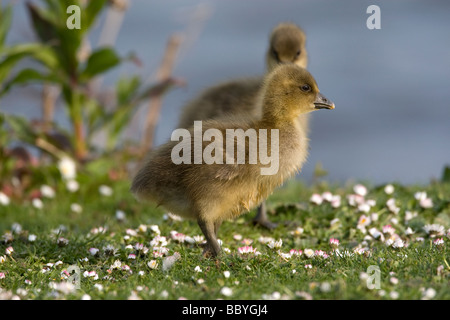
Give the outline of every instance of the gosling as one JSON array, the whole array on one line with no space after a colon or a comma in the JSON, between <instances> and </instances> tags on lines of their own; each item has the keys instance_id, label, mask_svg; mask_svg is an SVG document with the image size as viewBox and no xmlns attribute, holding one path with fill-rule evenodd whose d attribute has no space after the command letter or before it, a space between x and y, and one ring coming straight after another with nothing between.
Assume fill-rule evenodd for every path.
<instances>
[{"instance_id":1,"label":"gosling","mask_svg":"<svg viewBox=\"0 0 450 320\"><path fill-rule=\"evenodd\" d=\"M262 116L261 91L264 77L255 77L244 79L234 80L217 85L209 88L200 95L192 100L183 108L179 123L177 128L191 128L195 120L202 120L226 118L230 115L237 116L249 116L259 120ZM281 23L272 30L269 39L269 45L265 56L267 72L269 72L278 65L284 63L293 63L306 69L308 61L308 54L306 48L306 36L303 30L293 23ZM264 201L258 208L254 223L269 229L274 229L277 225L268 219ZM299 123L304 132L308 134L309 128L309 121L307 113L299 117Z\"/></svg>"},{"instance_id":2,"label":"gosling","mask_svg":"<svg viewBox=\"0 0 450 320\"><path fill-rule=\"evenodd\" d=\"M320 93L315 80L307 70L292 64L277 66L264 80L262 104L263 114L261 119L243 118L226 121L210 120L203 123L202 130L216 129L223 133L230 128L246 130L253 128L258 133L262 128L270 132L275 128L278 133L278 171L270 175L261 175L261 169L265 167L260 158L256 164L247 163L243 164L174 164L171 157L173 149L179 141L171 141L151 151L147 160L132 181L131 190L138 200L150 200L179 216L196 220L206 239L206 245L203 252L205 256L217 256L220 252L220 246L217 240L218 230L222 222L236 217L256 206L268 196L289 177L299 172L308 155L306 134L297 121L298 116L319 109L334 109L334 104ZM239 146L239 140L236 140L235 150L240 147L244 147L245 153L249 154L249 146L244 142L244 146ZM203 141L202 151L209 145ZM223 148L220 153L225 156L227 151ZM266 147L271 152L271 143ZM192 144L192 151L196 147ZM193 128L188 130L193 133Z\"/></svg>"}]
</instances>

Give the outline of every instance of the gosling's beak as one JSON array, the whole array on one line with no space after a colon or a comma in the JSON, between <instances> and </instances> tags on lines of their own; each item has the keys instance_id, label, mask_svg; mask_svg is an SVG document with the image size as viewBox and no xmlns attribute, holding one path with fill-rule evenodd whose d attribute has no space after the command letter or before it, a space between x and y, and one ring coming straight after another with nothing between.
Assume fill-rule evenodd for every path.
<instances>
[{"instance_id":1,"label":"gosling's beak","mask_svg":"<svg viewBox=\"0 0 450 320\"><path fill-rule=\"evenodd\" d=\"M335 107L334 103L330 100L320 93L318 93L314 102L315 108L318 109L334 109Z\"/></svg>"}]
</instances>

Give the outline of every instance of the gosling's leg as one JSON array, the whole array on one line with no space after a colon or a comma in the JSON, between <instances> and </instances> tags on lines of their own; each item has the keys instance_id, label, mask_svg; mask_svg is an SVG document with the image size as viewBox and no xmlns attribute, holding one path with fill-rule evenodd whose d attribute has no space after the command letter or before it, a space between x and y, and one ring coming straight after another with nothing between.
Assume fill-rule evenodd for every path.
<instances>
[{"instance_id":1,"label":"gosling's leg","mask_svg":"<svg viewBox=\"0 0 450 320\"><path fill-rule=\"evenodd\" d=\"M220 247L216 237L215 230L215 223L214 223L210 221L205 221L201 219L198 220L198 225L199 225L206 239L207 243L206 247L204 248L203 255L207 257L211 255L215 258L220 252Z\"/></svg>"},{"instance_id":2,"label":"gosling's leg","mask_svg":"<svg viewBox=\"0 0 450 320\"><path fill-rule=\"evenodd\" d=\"M222 221L216 221L214 224L214 232L217 240L218 236L218 230L221 225Z\"/></svg>"},{"instance_id":3,"label":"gosling's leg","mask_svg":"<svg viewBox=\"0 0 450 320\"><path fill-rule=\"evenodd\" d=\"M257 213L254 219L253 218L253 223L256 225L260 225L270 230L271 230L277 227L277 224L272 222L268 219L267 214L265 203L266 202L262 202L260 206L257 209Z\"/></svg>"}]
</instances>

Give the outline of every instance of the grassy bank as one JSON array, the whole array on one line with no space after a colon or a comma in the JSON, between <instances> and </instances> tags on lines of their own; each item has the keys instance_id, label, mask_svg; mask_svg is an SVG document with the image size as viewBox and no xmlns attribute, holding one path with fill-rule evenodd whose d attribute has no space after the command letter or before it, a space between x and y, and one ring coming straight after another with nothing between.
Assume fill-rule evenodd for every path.
<instances>
[{"instance_id":1,"label":"grassy bank","mask_svg":"<svg viewBox=\"0 0 450 320\"><path fill-rule=\"evenodd\" d=\"M70 191L63 185L50 186L54 193L41 187L38 201L11 201L0 206L0 260L0 297L6 299L241 299L450 299L450 252L449 248L450 208L450 185L436 182L423 186L405 186L394 184L390 187L350 184L342 186L320 183L312 187L295 181L276 191L268 200L271 219L279 224L274 231L252 226L253 212L233 221L223 223L219 233L224 253L218 260L201 258L201 231L194 222L180 220L151 205L138 204L128 191L128 182L124 180L104 180L90 185L81 183L78 190ZM68 272L72 269L80 276L77 288L76 277ZM338 244L329 243L331 238L339 240Z\"/></svg>"}]
</instances>

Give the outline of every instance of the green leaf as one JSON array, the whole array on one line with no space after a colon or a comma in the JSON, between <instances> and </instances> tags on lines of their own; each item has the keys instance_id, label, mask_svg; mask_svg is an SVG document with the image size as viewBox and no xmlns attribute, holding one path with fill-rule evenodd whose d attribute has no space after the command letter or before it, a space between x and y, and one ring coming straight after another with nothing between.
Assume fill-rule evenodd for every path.
<instances>
[{"instance_id":1,"label":"green leaf","mask_svg":"<svg viewBox=\"0 0 450 320\"><path fill-rule=\"evenodd\" d=\"M0 82L4 81L12 69L21 59L29 57L41 63L47 67L52 70L58 70L59 63L57 58L53 50L47 46L37 43L30 44L19 44L8 48L4 50L5 57L0 63Z\"/></svg>"},{"instance_id":2,"label":"green leaf","mask_svg":"<svg viewBox=\"0 0 450 320\"><path fill-rule=\"evenodd\" d=\"M50 13L45 11L33 4L27 1L27 6L30 17L35 31L40 40L44 43L48 43L57 40L58 38L56 30L57 27L54 19Z\"/></svg>"},{"instance_id":3,"label":"green leaf","mask_svg":"<svg viewBox=\"0 0 450 320\"><path fill-rule=\"evenodd\" d=\"M450 166L446 166L443 171L442 178L442 182L446 183L450 183Z\"/></svg>"},{"instance_id":4,"label":"green leaf","mask_svg":"<svg viewBox=\"0 0 450 320\"><path fill-rule=\"evenodd\" d=\"M66 15L65 10L61 14L62 6L53 1L57 0L47 0L49 9L45 10L30 3L27 3L28 9L33 25L35 31L42 43L53 46L54 50L58 57L62 71L65 71L67 76L74 77L78 68L78 64L77 53L82 41L82 31L77 29L71 30L66 27Z\"/></svg>"},{"instance_id":5,"label":"green leaf","mask_svg":"<svg viewBox=\"0 0 450 320\"><path fill-rule=\"evenodd\" d=\"M0 97L7 93L13 86L17 85L21 85L28 84L34 82L58 82L58 78L52 75L44 75L33 69L24 69L18 73L15 77L6 83L0 90Z\"/></svg>"},{"instance_id":6,"label":"green leaf","mask_svg":"<svg viewBox=\"0 0 450 320\"><path fill-rule=\"evenodd\" d=\"M121 105L131 101L137 92L141 83L140 78L141 77L135 76L134 76L130 78L120 78L117 84L116 88L117 100L119 105Z\"/></svg>"},{"instance_id":7,"label":"green leaf","mask_svg":"<svg viewBox=\"0 0 450 320\"><path fill-rule=\"evenodd\" d=\"M8 31L9 31L12 19L12 5L9 5L4 8L0 8L0 51L1 51L4 45Z\"/></svg>"},{"instance_id":8,"label":"green leaf","mask_svg":"<svg viewBox=\"0 0 450 320\"><path fill-rule=\"evenodd\" d=\"M86 30L90 28L104 7L107 1L105 0L97 0L93 1L89 1L87 6L86 7L83 11L85 13L81 16L86 18L85 19L82 23L82 28Z\"/></svg>"},{"instance_id":9,"label":"green leaf","mask_svg":"<svg viewBox=\"0 0 450 320\"><path fill-rule=\"evenodd\" d=\"M23 117L19 116L9 115L5 115L5 120L7 124L8 124L19 139L20 140L34 145L37 136L35 132L32 130L28 121L28 120Z\"/></svg>"},{"instance_id":10,"label":"green leaf","mask_svg":"<svg viewBox=\"0 0 450 320\"><path fill-rule=\"evenodd\" d=\"M89 80L95 76L111 69L121 63L121 59L112 48L106 47L107 48L102 48L95 51L89 57L85 68L81 75L80 79L83 81Z\"/></svg>"}]
</instances>

